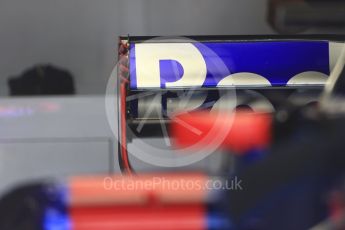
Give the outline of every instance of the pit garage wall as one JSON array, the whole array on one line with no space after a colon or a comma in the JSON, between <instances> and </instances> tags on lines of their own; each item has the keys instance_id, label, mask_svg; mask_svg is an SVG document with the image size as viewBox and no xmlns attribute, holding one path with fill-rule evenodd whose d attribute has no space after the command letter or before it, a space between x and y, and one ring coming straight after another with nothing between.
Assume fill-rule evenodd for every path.
<instances>
[{"instance_id":1,"label":"pit garage wall","mask_svg":"<svg viewBox=\"0 0 345 230\"><path fill-rule=\"evenodd\" d=\"M273 32L267 24L265 16L267 5L266 0L173 0L79 0L31 0L27 1L15 0L0 0L0 96L8 95L7 77L18 75L25 69L39 63L50 63L70 70L76 78L76 86L78 94L103 94L105 90L105 85L116 60L116 48L117 36L121 34L142 35L191 35L220 34L265 34Z\"/></svg>"}]
</instances>

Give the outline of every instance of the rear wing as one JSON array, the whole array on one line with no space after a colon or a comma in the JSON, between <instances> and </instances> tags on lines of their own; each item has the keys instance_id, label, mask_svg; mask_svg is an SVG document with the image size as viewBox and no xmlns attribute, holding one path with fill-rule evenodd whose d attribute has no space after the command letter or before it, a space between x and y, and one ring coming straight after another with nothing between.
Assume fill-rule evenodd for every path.
<instances>
[{"instance_id":1,"label":"rear wing","mask_svg":"<svg viewBox=\"0 0 345 230\"><path fill-rule=\"evenodd\" d=\"M328 35L330 36L231 36L199 36L178 38L133 37L120 38L128 42L129 78L131 90L166 89L211 88L237 87L242 88L292 87L316 87L323 86L335 65L345 41L343 36Z\"/></svg>"}]
</instances>

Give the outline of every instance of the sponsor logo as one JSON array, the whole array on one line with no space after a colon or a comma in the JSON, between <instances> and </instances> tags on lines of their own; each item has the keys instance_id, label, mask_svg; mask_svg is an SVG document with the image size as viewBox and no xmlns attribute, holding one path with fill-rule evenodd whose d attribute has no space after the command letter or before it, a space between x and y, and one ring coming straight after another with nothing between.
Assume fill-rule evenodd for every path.
<instances>
[{"instance_id":1,"label":"sponsor logo","mask_svg":"<svg viewBox=\"0 0 345 230\"><path fill-rule=\"evenodd\" d=\"M320 41L269 41L265 42L234 42L172 43L144 43L132 44L130 47L130 57L131 89L141 89L158 88L167 89L196 87L205 88L210 88L236 86L258 86L262 87L269 86L284 86L323 85L330 73L330 46L328 42ZM217 68L215 59L222 61L227 68Z\"/></svg>"}]
</instances>

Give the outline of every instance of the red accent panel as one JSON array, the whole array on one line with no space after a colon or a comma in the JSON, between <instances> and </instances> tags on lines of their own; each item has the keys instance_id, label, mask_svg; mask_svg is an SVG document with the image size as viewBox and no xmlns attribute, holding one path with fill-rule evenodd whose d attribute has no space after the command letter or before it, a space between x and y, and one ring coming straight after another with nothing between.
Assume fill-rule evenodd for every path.
<instances>
[{"instance_id":1,"label":"red accent panel","mask_svg":"<svg viewBox=\"0 0 345 230\"><path fill-rule=\"evenodd\" d=\"M206 230L206 217L205 208L200 204L198 205L178 205L174 206L170 205L166 206L150 206L100 207L96 208L96 207L71 208L70 213L72 222L73 230L161 230Z\"/></svg>"},{"instance_id":2,"label":"red accent panel","mask_svg":"<svg viewBox=\"0 0 345 230\"><path fill-rule=\"evenodd\" d=\"M199 145L211 131L215 129L224 130L224 127L229 126L229 130L224 133L225 138L220 147L242 153L254 148L265 148L270 144L271 138L271 134L272 118L270 114L262 113L257 113L242 111L235 112L230 115L226 113L222 114L216 113L211 113L207 111L202 111L198 112L186 113L175 116L172 121L170 131L175 140L175 144L177 148L184 148L196 145L201 148L208 143ZM189 127L193 127L201 131L198 135ZM232 121L232 124L227 122ZM230 120L228 117L232 116Z\"/></svg>"},{"instance_id":3,"label":"red accent panel","mask_svg":"<svg viewBox=\"0 0 345 230\"><path fill-rule=\"evenodd\" d=\"M207 217L206 208L207 192L204 188L208 180L205 175L188 173L189 174L167 174L155 175L151 174L136 176L89 177L72 178L69 184L70 194L70 206L69 210L72 223L72 230L157 230L161 229L170 230L207 230ZM191 181L194 186L189 187Z\"/></svg>"}]
</instances>

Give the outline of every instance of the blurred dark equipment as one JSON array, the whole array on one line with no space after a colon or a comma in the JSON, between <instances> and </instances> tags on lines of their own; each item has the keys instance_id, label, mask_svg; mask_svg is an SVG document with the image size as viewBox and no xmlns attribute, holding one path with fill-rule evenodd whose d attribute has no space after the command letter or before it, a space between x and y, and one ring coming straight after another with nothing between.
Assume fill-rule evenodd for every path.
<instances>
[{"instance_id":1,"label":"blurred dark equipment","mask_svg":"<svg viewBox=\"0 0 345 230\"><path fill-rule=\"evenodd\" d=\"M340 29L345 29L345 0L270 0L269 5L269 22L279 33L299 33L311 28Z\"/></svg>"},{"instance_id":2,"label":"blurred dark equipment","mask_svg":"<svg viewBox=\"0 0 345 230\"><path fill-rule=\"evenodd\" d=\"M19 96L52 95L71 95L75 94L75 90L74 81L73 77L71 73L65 70L49 65L38 65L34 67L27 70L22 74L18 77L10 78L8 81L11 96Z\"/></svg>"},{"instance_id":3,"label":"blurred dark equipment","mask_svg":"<svg viewBox=\"0 0 345 230\"><path fill-rule=\"evenodd\" d=\"M48 202L43 198L42 189L42 185L36 184L31 185L21 188L17 189L13 192L0 201L0 213L2 216L6 216L6 218L2 218L0 222L0 229L5 230L13 229L18 230L38 230L37 226L41 226L41 221L44 213L42 213L42 207Z\"/></svg>"}]
</instances>

